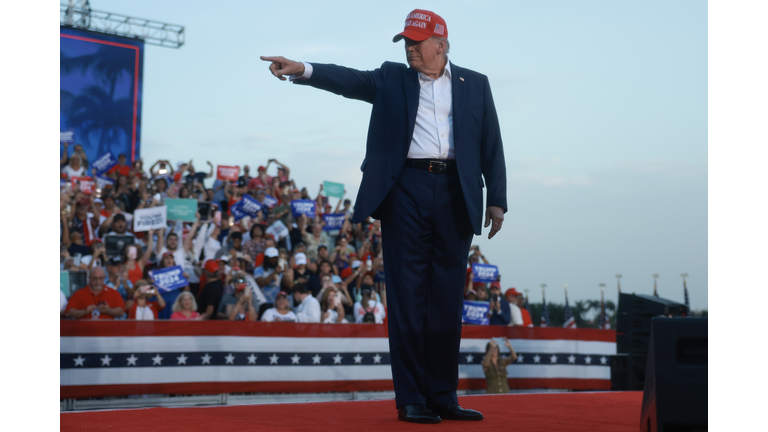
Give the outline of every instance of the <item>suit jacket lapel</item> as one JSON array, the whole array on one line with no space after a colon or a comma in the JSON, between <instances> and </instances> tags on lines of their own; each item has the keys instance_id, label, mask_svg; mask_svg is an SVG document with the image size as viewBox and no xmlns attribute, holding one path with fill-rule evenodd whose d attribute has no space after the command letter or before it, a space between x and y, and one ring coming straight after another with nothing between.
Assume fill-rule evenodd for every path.
<instances>
[{"instance_id":1,"label":"suit jacket lapel","mask_svg":"<svg viewBox=\"0 0 768 432\"><path fill-rule=\"evenodd\" d=\"M408 119L408 136L406 145L409 146L412 138L418 109L420 89L418 78L418 72L409 67L406 71L404 78L404 87Z\"/></svg>"},{"instance_id":2,"label":"suit jacket lapel","mask_svg":"<svg viewBox=\"0 0 768 432\"><path fill-rule=\"evenodd\" d=\"M462 69L451 62L451 70L452 76L451 80L452 84L452 114L453 120L452 124L454 140L456 144L457 131L459 130L463 112L466 85L462 79Z\"/></svg>"}]
</instances>

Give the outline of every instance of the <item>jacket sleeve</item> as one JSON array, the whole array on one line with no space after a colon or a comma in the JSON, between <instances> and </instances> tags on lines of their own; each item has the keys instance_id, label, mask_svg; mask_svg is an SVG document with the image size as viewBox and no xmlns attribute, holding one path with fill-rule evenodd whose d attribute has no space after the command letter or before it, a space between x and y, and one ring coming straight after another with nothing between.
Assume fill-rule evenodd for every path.
<instances>
[{"instance_id":1,"label":"jacket sleeve","mask_svg":"<svg viewBox=\"0 0 768 432\"><path fill-rule=\"evenodd\" d=\"M387 70L386 63L380 68L370 71L362 71L332 64L311 63L313 69L311 77L307 79L297 79L292 82L301 85L307 85L334 93L343 97L373 103L377 90L385 80Z\"/></svg>"},{"instance_id":2,"label":"jacket sleeve","mask_svg":"<svg viewBox=\"0 0 768 432\"><path fill-rule=\"evenodd\" d=\"M507 188L506 169L499 122L488 79L484 76L484 95L485 105L484 109L483 132L481 142L481 157L482 171L487 189L486 206L497 206L502 208L506 214L508 209L507 202Z\"/></svg>"}]
</instances>

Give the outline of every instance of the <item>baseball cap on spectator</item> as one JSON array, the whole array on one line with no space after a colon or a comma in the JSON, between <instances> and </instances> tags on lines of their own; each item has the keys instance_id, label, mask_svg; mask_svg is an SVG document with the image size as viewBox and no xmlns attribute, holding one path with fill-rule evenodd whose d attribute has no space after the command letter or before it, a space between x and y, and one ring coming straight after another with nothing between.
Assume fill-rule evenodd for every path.
<instances>
[{"instance_id":1,"label":"baseball cap on spectator","mask_svg":"<svg viewBox=\"0 0 768 432\"><path fill-rule=\"evenodd\" d=\"M204 265L204 268L207 272L212 273L216 273L219 269L218 262L215 260L207 260Z\"/></svg>"},{"instance_id":2,"label":"baseball cap on spectator","mask_svg":"<svg viewBox=\"0 0 768 432\"><path fill-rule=\"evenodd\" d=\"M477 296L477 292L473 289L468 289L470 290L467 290L464 297L467 298L468 298L470 294L475 296L475 297Z\"/></svg>"},{"instance_id":3,"label":"baseball cap on spectator","mask_svg":"<svg viewBox=\"0 0 768 432\"><path fill-rule=\"evenodd\" d=\"M341 277L337 275L333 275L332 277L332 281L334 284L341 283L342 283L342 279Z\"/></svg>"},{"instance_id":4,"label":"baseball cap on spectator","mask_svg":"<svg viewBox=\"0 0 768 432\"><path fill-rule=\"evenodd\" d=\"M344 200L344 204L351 204L351 200L347 198L347 199Z\"/></svg>"},{"instance_id":5,"label":"baseball cap on spectator","mask_svg":"<svg viewBox=\"0 0 768 432\"><path fill-rule=\"evenodd\" d=\"M518 296L523 294L519 292L513 287L514 288L510 288L504 293L505 297L511 295Z\"/></svg>"},{"instance_id":6,"label":"baseball cap on spectator","mask_svg":"<svg viewBox=\"0 0 768 432\"><path fill-rule=\"evenodd\" d=\"M362 263L361 261L357 260L356 260L352 262L351 267L352 269L359 267Z\"/></svg>"},{"instance_id":7,"label":"baseball cap on spectator","mask_svg":"<svg viewBox=\"0 0 768 432\"><path fill-rule=\"evenodd\" d=\"M268 258L271 258L279 256L279 253L276 247L270 247L266 249L264 253L264 256Z\"/></svg>"},{"instance_id":8,"label":"baseball cap on spectator","mask_svg":"<svg viewBox=\"0 0 768 432\"><path fill-rule=\"evenodd\" d=\"M298 265L306 265L307 263L307 258L305 254L303 253L298 253L294 256L295 260L295 264Z\"/></svg>"},{"instance_id":9,"label":"baseball cap on spectator","mask_svg":"<svg viewBox=\"0 0 768 432\"><path fill-rule=\"evenodd\" d=\"M122 262L122 258L119 256L113 256L115 257L110 258L107 263L108 266L116 266L121 264Z\"/></svg>"},{"instance_id":10,"label":"baseball cap on spectator","mask_svg":"<svg viewBox=\"0 0 768 432\"><path fill-rule=\"evenodd\" d=\"M288 293L284 291L281 291L276 295L276 299L282 297L288 297Z\"/></svg>"},{"instance_id":11,"label":"baseball cap on spectator","mask_svg":"<svg viewBox=\"0 0 768 432\"><path fill-rule=\"evenodd\" d=\"M325 248L327 251L328 247L328 246L324 244L321 244L317 246L317 249L319 252L320 248Z\"/></svg>"},{"instance_id":12,"label":"baseball cap on spectator","mask_svg":"<svg viewBox=\"0 0 768 432\"><path fill-rule=\"evenodd\" d=\"M103 205L103 200L99 198L96 198L94 201L94 203L98 203Z\"/></svg>"},{"instance_id":13,"label":"baseball cap on spectator","mask_svg":"<svg viewBox=\"0 0 768 432\"><path fill-rule=\"evenodd\" d=\"M491 288L495 287L501 289L501 287L500 282L496 281L492 282L491 281L490 288Z\"/></svg>"},{"instance_id":14,"label":"baseball cap on spectator","mask_svg":"<svg viewBox=\"0 0 768 432\"><path fill-rule=\"evenodd\" d=\"M352 271L353 272L351 267L347 267L342 270L341 271L341 278L343 278L345 279L352 275Z\"/></svg>"},{"instance_id":15,"label":"baseball cap on spectator","mask_svg":"<svg viewBox=\"0 0 768 432\"><path fill-rule=\"evenodd\" d=\"M168 256L173 256L173 252L169 251L166 251L166 252L162 254L161 260Z\"/></svg>"},{"instance_id":16,"label":"baseball cap on spectator","mask_svg":"<svg viewBox=\"0 0 768 432\"><path fill-rule=\"evenodd\" d=\"M447 27L444 19L433 12L427 10L415 9L407 15L405 23L404 31L393 37L393 42L397 42L405 37L414 41L423 41L433 36L447 38L448 36Z\"/></svg>"},{"instance_id":17,"label":"baseball cap on spectator","mask_svg":"<svg viewBox=\"0 0 768 432\"><path fill-rule=\"evenodd\" d=\"M266 171L266 167L264 166L259 166L258 169L258 171Z\"/></svg>"},{"instance_id":18,"label":"baseball cap on spectator","mask_svg":"<svg viewBox=\"0 0 768 432\"><path fill-rule=\"evenodd\" d=\"M114 222L121 221L126 221L126 220L125 216L122 213L118 213L114 216L113 221Z\"/></svg>"},{"instance_id":19,"label":"baseball cap on spectator","mask_svg":"<svg viewBox=\"0 0 768 432\"><path fill-rule=\"evenodd\" d=\"M228 263L230 260L230 255L225 254L223 255L222 255L218 261L222 261L226 263Z\"/></svg>"}]
</instances>

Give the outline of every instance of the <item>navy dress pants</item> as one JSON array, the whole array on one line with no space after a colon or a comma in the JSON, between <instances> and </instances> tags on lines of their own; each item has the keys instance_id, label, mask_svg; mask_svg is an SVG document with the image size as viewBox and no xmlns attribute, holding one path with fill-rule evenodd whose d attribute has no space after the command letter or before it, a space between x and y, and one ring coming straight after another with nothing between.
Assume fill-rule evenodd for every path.
<instances>
[{"instance_id":1,"label":"navy dress pants","mask_svg":"<svg viewBox=\"0 0 768 432\"><path fill-rule=\"evenodd\" d=\"M386 287L390 356L397 408L410 404L426 404L448 405L457 403L458 368L464 283L469 250L473 234L459 180L458 174L437 174L411 167L404 167L396 182L380 207Z\"/></svg>"}]
</instances>

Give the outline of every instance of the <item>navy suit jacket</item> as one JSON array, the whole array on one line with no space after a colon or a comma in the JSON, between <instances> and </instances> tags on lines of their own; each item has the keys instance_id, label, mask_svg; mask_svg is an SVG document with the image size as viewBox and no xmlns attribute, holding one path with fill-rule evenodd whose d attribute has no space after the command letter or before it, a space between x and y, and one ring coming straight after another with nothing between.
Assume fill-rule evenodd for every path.
<instances>
[{"instance_id":1,"label":"navy suit jacket","mask_svg":"<svg viewBox=\"0 0 768 432\"><path fill-rule=\"evenodd\" d=\"M310 79L298 79L293 83L311 86L338 94L345 97L369 102L373 105L368 132L366 154L361 169L363 176L356 201L352 223L360 223L369 216L379 219L379 207L395 182L405 162L412 138L418 106L420 89L417 71L401 63L384 62L381 67L371 71L362 71L330 64L312 64L313 70ZM481 235L483 211L482 188L487 185L487 206L498 206L507 211L506 172L499 123L488 80L486 76L451 63L453 131L456 163L469 218L476 234Z\"/></svg>"}]
</instances>

